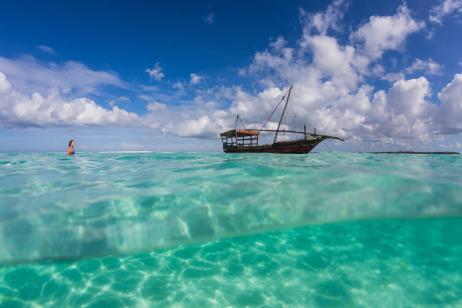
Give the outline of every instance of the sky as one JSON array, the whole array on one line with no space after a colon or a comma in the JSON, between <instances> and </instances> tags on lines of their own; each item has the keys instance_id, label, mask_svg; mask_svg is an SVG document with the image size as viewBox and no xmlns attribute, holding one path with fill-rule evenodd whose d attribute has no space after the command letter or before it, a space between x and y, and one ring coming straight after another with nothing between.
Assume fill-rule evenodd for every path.
<instances>
[{"instance_id":1,"label":"sky","mask_svg":"<svg viewBox=\"0 0 462 308\"><path fill-rule=\"evenodd\" d=\"M0 142L0 151L65 151L68 139L77 139L76 151L221 151L219 132L233 128L236 115L240 115L247 127L259 128L290 86L294 86L284 128L301 130L306 125L307 129L344 138L344 143L330 141L324 148L349 151L400 150L462 150L462 0L434 0L382 1L350 0L318 1L168 1L20 1L3 2L0 12ZM271 129L277 126L277 112L265 127Z\"/></svg>"}]
</instances>

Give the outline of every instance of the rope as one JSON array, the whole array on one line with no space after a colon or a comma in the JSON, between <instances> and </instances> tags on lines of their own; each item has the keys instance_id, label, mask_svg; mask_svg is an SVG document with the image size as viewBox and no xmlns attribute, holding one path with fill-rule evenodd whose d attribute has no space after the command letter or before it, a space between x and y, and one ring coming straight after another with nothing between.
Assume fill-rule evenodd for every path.
<instances>
[{"instance_id":1,"label":"rope","mask_svg":"<svg viewBox=\"0 0 462 308\"><path fill-rule=\"evenodd\" d=\"M239 114L238 114L235 121L234 125L234 129L237 129L237 124L240 117Z\"/></svg>"},{"instance_id":2,"label":"rope","mask_svg":"<svg viewBox=\"0 0 462 308\"><path fill-rule=\"evenodd\" d=\"M239 119L241 123L242 124L244 129L246 129L247 126L243 121L241 117L239 117Z\"/></svg>"},{"instance_id":3,"label":"rope","mask_svg":"<svg viewBox=\"0 0 462 308\"><path fill-rule=\"evenodd\" d=\"M326 144L328 143L323 142L323 145L327 147L329 151L329 152L333 152L331 148Z\"/></svg>"},{"instance_id":4,"label":"rope","mask_svg":"<svg viewBox=\"0 0 462 308\"><path fill-rule=\"evenodd\" d=\"M284 125L285 129L284 130L284 134L288 127L288 122L289 118L288 114L288 110L286 110L285 122Z\"/></svg>"},{"instance_id":5,"label":"rope","mask_svg":"<svg viewBox=\"0 0 462 308\"><path fill-rule=\"evenodd\" d=\"M234 125L234 129L237 129L238 128L237 123L238 125L238 120L242 125L245 130L247 126L246 125L242 119L239 114L238 114L235 121Z\"/></svg>"},{"instance_id":6,"label":"rope","mask_svg":"<svg viewBox=\"0 0 462 308\"><path fill-rule=\"evenodd\" d=\"M260 130L264 128L275 112L279 106L283 101L284 100L286 95L287 95L288 91L287 91L276 106L271 113L264 123L259 129Z\"/></svg>"}]
</instances>

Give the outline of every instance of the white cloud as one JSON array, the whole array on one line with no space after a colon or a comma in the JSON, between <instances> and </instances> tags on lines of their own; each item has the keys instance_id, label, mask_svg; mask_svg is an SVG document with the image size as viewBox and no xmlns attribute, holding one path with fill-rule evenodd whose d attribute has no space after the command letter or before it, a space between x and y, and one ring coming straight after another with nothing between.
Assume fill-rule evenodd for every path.
<instances>
[{"instance_id":1,"label":"white cloud","mask_svg":"<svg viewBox=\"0 0 462 308\"><path fill-rule=\"evenodd\" d=\"M347 90L354 90L366 75L378 76L383 79L395 81L405 76L401 73L397 74L385 72L383 66L375 65L370 72L369 68L370 64L379 60L387 50L401 50L408 35L421 29L425 25L413 19L406 5L401 5L393 16L372 16L369 20L350 35L352 45L341 46L335 37L325 35L329 28L339 28L334 26L343 15L346 5L341 1L336 1L324 12L308 15L303 24L304 30L299 44L301 51L306 52L313 55L313 64L324 74L330 77L335 87L341 92ZM313 34L313 29L317 30L321 35ZM282 60L277 58L266 56L267 59ZM436 69L433 61L432 68Z\"/></svg>"},{"instance_id":2,"label":"white cloud","mask_svg":"<svg viewBox=\"0 0 462 308\"><path fill-rule=\"evenodd\" d=\"M8 80L7 80L5 75L1 72L0 73L0 92L5 92L10 89L11 85Z\"/></svg>"},{"instance_id":3,"label":"white cloud","mask_svg":"<svg viewBox=\"0 0 462 308\"><path fill-rule=\"evenodd\" d=\"M101 125L133 125L139 117L135 113L130 113L116 106L111 109L106 109L100 106L93 100L86 98L78 98L72 99L64 97L57 91L53 92L46 96L36 92L29 94L16 90L9 82L4 74L0 71L0 125L5 127L16 126L46 126Z\"/></svg>"},{"instance_id":4,"label":"white cloud","mask_svg":"<svg viewBox=\"0 0 462 308\"><path fill-rule=\"evenodd\" d=\"M300 12L302 18L305 19L305 24L306 26L304 30L308 32L312 32L312 30L316 30L319 34L324 35L331 29L338 31L340 30L339 22L343 17L348 6L347 1L343 0L335 0L324 12L312 13L308 13L301 9Z\"/></svg>"},{"instance_id":5,"label":"white cloud","mask_svg":"<svg viewBox=\"0 0 462 308\"><path fill-rule=\"evenodd\" d=\"M44 45L38 45L37 48L43 52L50 54L55 54L55 50L52 47Z\"/></svg>"},{"instance_id":6,"label":"white cloud","mask_svg":"<svg viewBox=\"0 0 462 308\"><path fill-rule=\"evenodd\" d=\"M168 106L165 104L157 102L152 102L147 105L147 110L153 113L155 112L167 110Z\"/></svg>"},{"instance_id":7,"label":"white cloud","mask_svg":"<svg viewBox=\"0 0 462 308\"><path fill-rule=\"evenodd\" d=\"M119 96L118 98L112 99L111 99L107 101L110 106L113 107L120 103L126 103L130 101L130 98L125 96Z\"/></svg>"},{"instance_id":8,"label":"white cloud","mask_svg":"<svg viewBox=\"0 0 462 308\"><path fill-rule=\"evenodd\" d=\"M227 112L221 110L212 102L204 102L197 98L194 103L187 105L169 105L158 102L153 102L147 105L148 113L142 120L144 125L153 128L159 129L163 133L183 137L213 138L217 138L219 131L225 127L222 121L228 121Z\"/></svg>"},{"instance_id":9,"label":"white cloud","mask_svg":"<svg viewBox=\"0 0 462 308\"><path fill-rule=\"evenodd\" d=\"M356 42L361 43L361 51L371 59L373 60L381 57L384 52L388 50L397 50L401 49L408 35L418 31L424 27L424 23L414 20L411 16L409 10L405 4L403 4L398 9L397 13L392 16L371 16L366 24L363 25L350 36Z\"/></svg>"},{"instance_id":10,"label":"white cloud","mask_svg":"<svg viewBox=\"0 0 462 308\"><path fill-rule=\"evenodd\" d=\"M416 58L412 64L404 70L408 74L410 74L416 72L423 72L429 75L437 75L442 73L442 71L443 67L432 59L431 58L427 60L422 60L418 58Z\"/></svg>"},{"instance_id":11,"label":"white cloud","mask_svg":"<svg viewBox=\"0 0 462 308\"><path fill-rule=\"evenodd\" d=\"M180 90L178 91L183 91L185 89L185 85L184 82L177 81L179 82L175 82L172 87L175 89Z\"/></svg>"},{"instance_id":12,"label":"white cloud","mask_svg":"<svg viewBox=\"0 0 462 308\"><path fill-rule=\"evenodd\" d=\"M255 53L252 63L241 72L256 82L252 83L252 92L237 86L195 89L196 97L188 103L178 104L177 92L183 93L188 81L174 83L172 87L178 90L172 95L165 95L159 87L140 87L145 91L137 96L147 104L145 115L135 115L117 107L105 109L88 99L69 99L59 91L46 95L30 94L17 90L15 82L0 75L0 120L10 125L138 125L153 128L167 134L185 137L217 138L219 131L233 127L235 116L239 113L248 126L258 128L264 121L290 84L295 84L288 111L288 126L295 129L301 129L305 123L309 129L316 127L318 132L346 137L351 141L371 140L396 144L429 139L436 133L450 134L462 131L462 103L462 75L458 75L438 94L439 102L431 102L431 91L429 81L424 77L406 79L405 74L421 72L435 74L442 70L441 66L433 60L416 59L408 68L396 73L389 73L380 60L387 51L401 49L409 35L421 29L424 25L412 18L408 8L403 4L393 16L374 16L354 31L347 43L327 34L330 29L338 29L336 21L344 14L329 12L331 5L327 10L304 20L302 37L295 43L291 45L281 36L270 42L267 49ZM392 84L389 89L375 89L367 82L370 78L378 76L390 80ZM153 79L165 77L158 62L152 69ZM189 84L199 83L202 76L191 73ZM268 127L275 127L278 114L270 120ZM344 4L340 0L335 5Z\"/></svg>"},{"instance_id":13,"label":"white cloud","mask_svg":"<svg viewBox=\"0 0 462 308\"><path fill-rule=\"evenodd\" d=\"M335 38L327 36L311 36L305 44L309 45L313 53L313 64L331 77L333 83L350 88L355 88L358 80L358 76L353 65L355 54L355 49L351 46L344 46L346 47L339 46L337 41Z\"/></svg>"},{"instance_id":14,"label":"white cloud","mask_svg":"<svg viewBox=\"0 0 462 308\"><path fill-rule=\"evenodd\" d=\"M402 79L405 79L405 74L401 72L388 72L390 73L386 73L380 77L384 80L386 80L390 82L394 82L398 81Z\"/></svg>"},{"instance_id":15,"label":"white cloud","mask_svg":"<svg viewBox=\"0 0 462 308\"><path fill-rule=\"evenodd\" d=\"M449 15L456 14L462 14L462 0L444 0L438 5L433 7L430 12L429 19L432 22L436 23L441 24L444 17Z\"/></svg>"},{"instance_id":16,"label":"white cloud","mask_svg":"<svg viewBox=\"0 0 462 308\"><path fill-rule=\"evenodd\" d=\"M397 143L401 140L410 141L427 141L430 135L435 132L438 107L428 101L431 92L429 82L423 77L413 79L396 81L388 91L380 91L374 92L372 87L363 84L356 92L338 93L329 80L324 82L312 76L302 82L296 82L288 111L289 127L300 130L305 123L310 130L315 126L319 132L346 137L351 141L368 140ZM282 95L285 90L277 87L270 87L252 95L238 87L220 89L222 96L230 99L231 103L228 108L221 108L217 105L206 101L184 106L172 106L156 103L149 107L150 114L146 119L146 123L154 123L150 126L159 128L165 133L185 137L216 138L219 132L228 128L232 128L236 114L240 114L249 127L259 128ZM271 119L268 127L275 127L281 110ZM294 115L300 126L295 127ZM461 113L453 116L459 119Z\"/></svg>"},{"instance_id":17,"label":"white cloud","mask_svg":"<svg viewBox=\"0 0 462 308\"><path fill-rule=\"evenodd\" d=\"M121 80L118 75L112 72L93 70L81 63L73 61L61 63L50 62L46 63L38 62L34 57L28 56L11 59L0 56L0 71L5 74L16 89L28 92L38 92L45 95L51 88L63 93L69 93L74 92L78 94L83 95L90 93L94 94L98 93L99 89L104 86L127 87L126 83Z\"/></svg>"},{"instance_id":18,"label":"white cloud","mask_svg":"<svg viewBox=\"0 0 462 308\"><path fill-rule=\"evenodd\" d=\"M387 97L388 102L387 105L389 111L397 115L404 115L410 118L414 117L417 118L425 113L428 106L426 99L431 94L429 83L426 78L422 77L414 79L396 81L388 92Z\"/></svg>"},{"instance_id":19,"label":"white cloud","mask_svg":"<svg viewBox=\"0 0 462 308\"><path fill-rule=\"evenodd\" d=\"M193 73L191 73L190 76L190 84L192 85L196 85L200 83L203 79L203 77L197 74Z\"/></svg>"},{"instance_id":20,"label":"white cloud","mask_svg":"<svg viewBox=\"0 0 462 308\"><path fill-rule=\"evenodd\" d=\"M257 52L248 68L240 70L257 81L262 89L253 95L239 87L221 88L215 89L214 97L229 102L229 107L221 108L214 103L205 108L207 97L200 106L167 108L168 112L161 117L167 122L157 121L165 133L187 136L216 137L220 130L232 127L236 114L240 114L249 126L258 128L283 94L284 89L280 85L295 84L288 112L290 119L294 120L295 114L299 127L294 126L296 121L288 122L292 128L300 129L304 123L310 128L316 127L319 132L345 137L352 141L371 140L401 145L411 142L428 140L443 123L437 116L442 110L440 106L429 101L431 92L428 80L423 77L405 80L404 72L410 73L424 70L432 75L438 73L443 68L432 59L425 60L417 59L408 69L398 73L388 73L381 64L377 64L369 71L370 64L378 61L387 50L400 50L410 34L422 28L423 24L413 20L407 7L403 4L393 16L374 16L352 35L351 45L343 45L333 36L314 34L312 28L321 33L328 31L319 24L313 25L303 24L306 29L295 47L291 48L283 37L279 37L270 43L267 50ZM375 90L365 82L372 74L394 82L388 90ZM459 105L446 103L448 109L455 110ZM275 125L277 116L270 121L270 126ZM453 117L460 118L462 113L457 113ZM181 118L175 117L174 114L181 114Z\"/></svg>"},{"instance_id":21,"label":"white cloud","mask_svg":"<svg viewBox=\"0 0 462 308\"><path fill-rule=\"evenodd\" d=\"M157 81L161 81L165 76L162 68L161 68L159 63L158 62L151 68L149 68L145 70L146 74L147 72L149 76Z\"/></svg>"},{"instance_id":22,"label":"white cloud","mask_svg":"<svg viewBox=\"0 0 462 308\"><path fill-rule=\"evenodd\" d=\"M216 123L210 119L208 115L203 115L198 118L185 120L184 122L179 122L174 125L170 123L163 127L162 132L175 135L182 137L213 137L218 136Z\"/></svg>"},{"instance_id":23,"label":"white cloud","mask_svg":"<svg viewBox=\"0 0 462 308\"><path fill-rule=\"evenodd\" d=\"M438 97L442 103L441 107L439 108L439 112L438 117L439 121L440 133L458 133L462 132L462 74L456 74L451 82L447 85L446 85L442 91L438 93Z\"/></svg>"},{"instance_id":24,"label":"white cloud","mask_svg":"<svg viewBox=\"0 0 462 308\"><path fill-rule=\"evenodd\" d=\"M403 69L402 68L398 71L392 72L387 72L383 66L384 65L377 64L372 67L371 74L372 76L376 76L384 80L389 80L387 81L394 82L403 79L408 75L418 73L422 73L427 76L432 75L438 75L442 74L443 66L430 58L426 60L415 58L411 65Z\"/></svg>"},{"instance_id":25,"label":"white cloud","mask_svg":"<svg viewBox=\"0 0 462 308\"><path fill-rule=\"evenodd\" d=\"M209 13L209 14L203 17L204 22L208 24L213 24L215 19L215 15L213 13Z\"/></svg>"}]
</instances>

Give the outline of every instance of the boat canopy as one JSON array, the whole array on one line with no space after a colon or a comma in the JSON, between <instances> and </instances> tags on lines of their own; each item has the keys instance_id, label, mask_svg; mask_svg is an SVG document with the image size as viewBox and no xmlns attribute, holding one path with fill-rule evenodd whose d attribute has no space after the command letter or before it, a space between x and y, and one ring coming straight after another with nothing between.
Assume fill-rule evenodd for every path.
<instances>
[{"instance_id":1,"label":"boat canopy","mask_svg":"<svg viewBox=\"0 0 462 308\"><path fill-rule=\"evenodd\" d=\"M255 129L234 129L221 133L220 135L221 137L225 137L229 138L236 137L257 136L258 136L260 131Z\"/></svg>"}]
</instances>

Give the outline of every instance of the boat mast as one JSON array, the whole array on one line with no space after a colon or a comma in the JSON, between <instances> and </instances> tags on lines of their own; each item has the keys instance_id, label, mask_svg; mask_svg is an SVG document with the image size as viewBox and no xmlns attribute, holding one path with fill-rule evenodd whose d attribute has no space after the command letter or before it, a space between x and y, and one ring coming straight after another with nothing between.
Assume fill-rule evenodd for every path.
<instances>
[{"instance_id":1,"label":"boat mast","mask_svg":"<svg viewBox=\"0 0 462 308\"><path fill-rule=\"evenodd\" d=\"M273 143L276 143L277 138L281 123L282 123L283 118L286 111L290 96L293 86L292 84L289 89L288 94L287 96L285 105L280 119L278 125L275 135Z\"/></svg>"}]
</instances>

